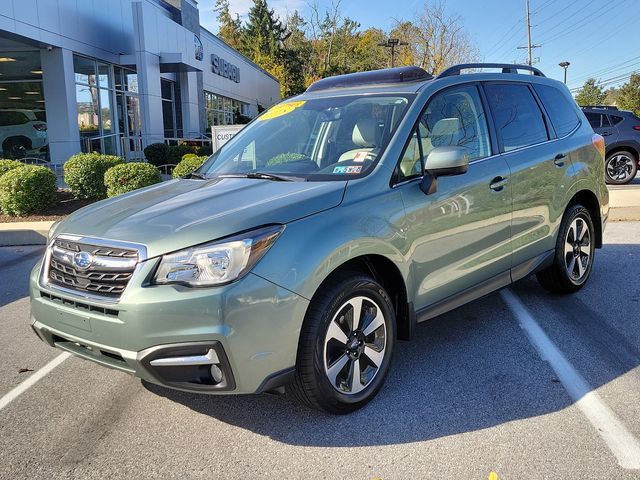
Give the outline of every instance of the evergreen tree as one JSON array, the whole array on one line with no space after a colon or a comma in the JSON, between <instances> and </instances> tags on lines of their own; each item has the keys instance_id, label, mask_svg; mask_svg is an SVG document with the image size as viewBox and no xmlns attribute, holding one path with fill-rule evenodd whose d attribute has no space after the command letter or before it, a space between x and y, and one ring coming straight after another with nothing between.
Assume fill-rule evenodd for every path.
<instances>
[{"instance_id":1,"label":"evergreen tree","mask_svg":"<svg viewBox=\"0 0 640 480\"><path fill-rule=\"evenodd\" d=\"M597 105L601 105L604 101L606 95L603 89L594 78L588 78L585 83L578 91L575 96L575 99L579 106Z\"/></svg>"},{"instance_id":2,"label":"evergreen tree","mask_svg":"<svg viewBox=\"0 0 640 480\"><path fill-rule=\"evenodd\" d=\"M633 111L636 115L640 114L640 74L633 74L627 83L622 86L619 90L617 101L618 106L624 109Z\"/></svg>"},{"instance_id":3,"label":"evergreen tree","mask_svg":"<svg viewBox=\"0 0 640 480\"><path fill-rule=\"evenodd\" d=\"M261 56L267 56L274 60L279 56L282 42L285 38L286 29L281 23L274 11L269 9L266 0L254 0L253 5L249 11L248 15L248 19L243 32L242 38L243 50L251 58L257 58Z\"/></svg>"}]
</instances>

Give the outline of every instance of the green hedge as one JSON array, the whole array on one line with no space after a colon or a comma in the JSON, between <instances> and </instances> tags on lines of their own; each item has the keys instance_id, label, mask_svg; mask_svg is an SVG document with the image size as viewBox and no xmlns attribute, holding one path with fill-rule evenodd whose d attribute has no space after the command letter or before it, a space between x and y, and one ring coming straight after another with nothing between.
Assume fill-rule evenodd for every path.
<instances>
[{"instance_id":1,"label":"green hedge","mask_svg":"<svg viewBox=\"0 0 640 480\"><path fill-rule=\"evenodd\" d=\"M173 169L173 178L178 178L182 177L191 173L203 164L207 160L208 156L197 156L194 154L186 154L177 166Z\"/></svg>"},{"instance_id":2,"label":"green hedge","mask_svg":"<svg viewBox=\"0 0 640 480\"><path fill-rule=\"evenodd\" d=\"M24 166L25 164L21 162L16 160L0 159L0 177L1 177L6 173L11 170Z\"/></svg>"},{"instance_id":3,"label":"green hedge","mask_svg":"<svg viewBox=\"0 0 640 480\"><path fill-rule=\"evenodd\" d=\"M0 177L0 209L3 213L14 216L20 216L44 212L56 204L56 176L50 169L40 166L23 165L7 172Z\"/></svg>"},{"instance_id":4,"label":"green hedge","mask_svg":"<svg viewBox=\"0 0 640 480\"><path fill-rule=\"evenodd\" d=\"M86 153L72 156L64 165L64 180L77 198L90 199L102 199L107 197L107 191L104 182L104 177L107 170L123 162L122 158L114 156L98 154L99 153Z\"/></svg>"},{"instance_id":5,"label":"green hedge","mask_svg":"<svg viewBox=\"0 0 640 480\"><path fill-rule=\"evenodd\" d=\"M107 171L104 176L104 182L107 188L107 193L108 197L112 197L161 182L161 175L157 168L149 163L133 162L114 166Z\"/></svg>"},{"instance_id":6,"label":"green hedge","mask_svg":"<svg viewBox=\"0 0 640 480\"><path fill-rule=\"evenodd\" d=\"M168 158L169 148L166 144L162 143L155 143L151 144L144 148L144 153L145 157L149 163L156 166L160 166L169 163Z\"/></svg>"}]
</instances>

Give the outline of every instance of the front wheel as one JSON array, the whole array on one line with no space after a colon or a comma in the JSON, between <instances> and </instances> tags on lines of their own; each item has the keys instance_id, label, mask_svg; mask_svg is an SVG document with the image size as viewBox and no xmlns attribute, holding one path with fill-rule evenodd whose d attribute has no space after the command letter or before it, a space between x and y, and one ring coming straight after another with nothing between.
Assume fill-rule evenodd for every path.
<instances>
[{"instance_id":1,"label":"front wheel","mask_svg":"<svg viewBox=\"0 0 640 480\"><path fill-rule=\"evenodd\" d=\"M356 410L372 400L382 386L391 361L396 335L396 323L394 310L390 299L384 288L370 276L352 272L337 275L329 285L324 286L315 296L306 315L301 334L298 352L295 379L290 389L297 399L314 408L335 414L345 414Z\"/></svg>"},{"instance_id":2,"label":"front wheel","mask_svg":"<svg viewBox=\"0 0 640 480\"><path fill-rule=\"evenodd\" d=\"M553 264L548 268L538 273L537 278L539 282L544 288L553 293L573 293L582 288L589 278L593 264L595 249L595 232L592 219L587 209L578 204L572 206L566 211L561 224L557 240Z\"/></svg>"},{"instance_id":3,"label":"front wheel","mask_svg":"<svg viewBox=\"0 0 640 480\"><path fill-rule=\"evenodd\" d=\"M626 151L620 151L612 154L608 157L605 163L605 179L608 184L620 185L628 183L636 176L638 165L634 155Z\"/></svg>"}]
</instances>

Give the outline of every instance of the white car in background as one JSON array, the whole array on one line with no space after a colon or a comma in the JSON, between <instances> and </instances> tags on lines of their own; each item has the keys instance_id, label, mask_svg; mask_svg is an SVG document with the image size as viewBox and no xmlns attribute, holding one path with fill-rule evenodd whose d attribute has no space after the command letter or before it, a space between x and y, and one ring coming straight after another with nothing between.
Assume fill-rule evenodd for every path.
<instances>
[{"instance_id":1,"label":"white car in background","mask_svg":"<svg viewBox=\"0 0 640 480\"><path fill-rule=\"evenodd\" d=\"M3 158L24 158L30 150L39 150L47 144L47 123L38 119L37 115L34 111L25 109L0 109L0 146Z\"/></svg>"}]
</instances>

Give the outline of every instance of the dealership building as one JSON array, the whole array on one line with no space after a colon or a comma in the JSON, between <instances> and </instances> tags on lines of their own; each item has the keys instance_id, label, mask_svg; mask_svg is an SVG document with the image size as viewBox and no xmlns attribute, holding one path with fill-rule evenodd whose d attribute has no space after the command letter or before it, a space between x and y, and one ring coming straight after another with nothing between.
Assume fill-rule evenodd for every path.
<instances>
[{"instance_id":1,"label":"dealership building","mask_svg":"<svg viewBox=\"0 0 640 480\"><path fill-rule=\"evenodd\" d=\"M96 151L123 156L130 160L141 157L144 146L157 142L202 139L210 135L212 126L233 124L240 116L251 117L280 99L279 84L275 78L227 45L200 25L196 0L0 0L0 147L3 158L34 157L60 164L79 151Z\"/></svg>"}]
</instances>

